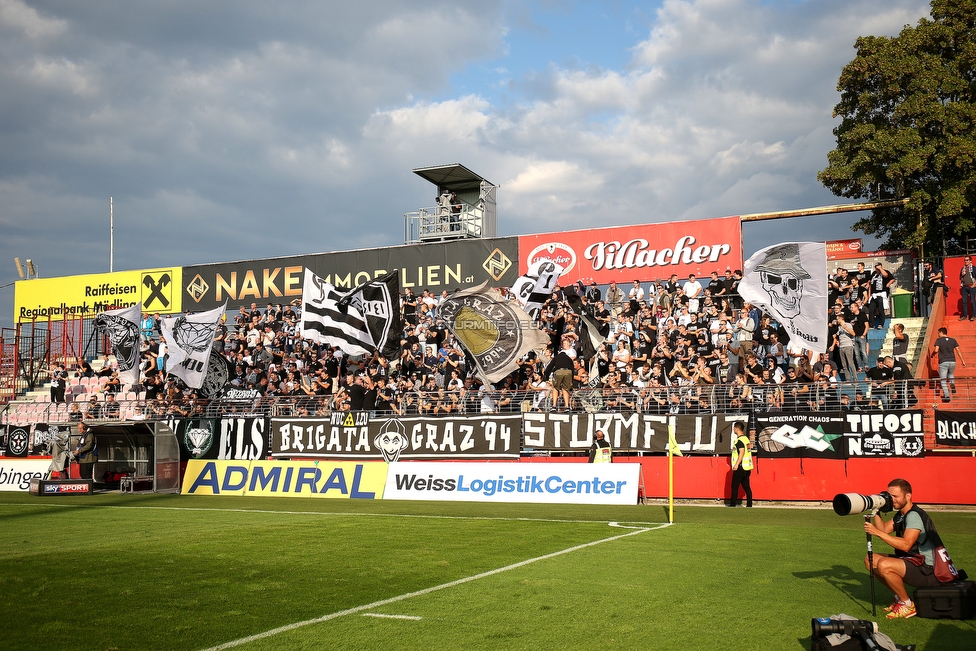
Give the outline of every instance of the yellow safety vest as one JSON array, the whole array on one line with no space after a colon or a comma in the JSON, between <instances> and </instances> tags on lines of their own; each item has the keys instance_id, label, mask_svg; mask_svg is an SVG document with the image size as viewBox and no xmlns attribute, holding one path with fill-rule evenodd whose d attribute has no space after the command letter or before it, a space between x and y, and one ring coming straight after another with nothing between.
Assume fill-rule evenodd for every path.
<instances>
[{"instance_id":1,"label":"yellow safety vest","mask_svg":"<svg viewBox=\"0 0 976 651\"><path fill-rule=\"evenodd\" d=\"M744 470L751 471L753 468L753 460L751 450L751 445L748 436L744 435L737 437L736 442L737 444L740 440L744 446L742 461L740 467ZM733 468L738 460L738 449L733 446L732 459Z\"/></svg>"},{"instance_id":2,"label":"yellow safety vest","mask_svg":"<svg viewBox=\"0 0 976 651\"><path fill-rule=\"evenodd\" d=\"M612 448L608 445L605 447L597 447L594 458L593 463L612 463Z\"/></svg>"}]
</instances>

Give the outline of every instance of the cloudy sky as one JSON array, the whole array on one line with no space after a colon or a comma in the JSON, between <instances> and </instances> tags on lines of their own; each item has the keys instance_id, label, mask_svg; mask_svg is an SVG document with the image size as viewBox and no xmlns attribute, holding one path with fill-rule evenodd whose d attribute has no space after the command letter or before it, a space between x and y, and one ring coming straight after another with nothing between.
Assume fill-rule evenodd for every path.
<instances>
[{"instance_id":1,"label":"cloudy sky","mask_svg":"<svg viewBox=\"0 0 976 651\"><path fill-rule=\"evenodd\" d=\"M836 81L858 35L894 34L930 12L925 0L671 0L639 2L373 0L369 2L212 0L0 0L0 285L15 280L14 256L33 259L43 277L109 270L109 197L115 197L115 270L402 244L403 213L431 204L433 186L411 173L411 168L459 161L499 185L499 235L711 217L843 203L815 181L831 147ZM855 214L746 225L746 252L783 240L845 238ZM0 321L10 324L13 289L0 290Z\"/></svg>"}]
</instances>

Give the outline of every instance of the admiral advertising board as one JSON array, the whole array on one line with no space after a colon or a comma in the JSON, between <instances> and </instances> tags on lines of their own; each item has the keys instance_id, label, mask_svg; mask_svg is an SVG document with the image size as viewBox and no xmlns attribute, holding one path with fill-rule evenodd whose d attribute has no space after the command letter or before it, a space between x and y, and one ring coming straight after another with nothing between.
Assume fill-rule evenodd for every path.
<instances>
[{"instance_id":1,"label":"admiral advertising board","mask_svg":"<svg viewBox=\"0 0 976 651\"><path fill-rule=\"evenodd\" d=\"M519 237L519 273L524 274L535 261L549 260L565 268L561 277L563 285L583 279L605 285L611 281L621 282L668 279L674 273L684 280L689 274L706 275L715 270L742 268L741 223L739 216L716 219L591 229Z\"/></svg>"},{"instance_id":2,"label":"admiral advertising board","mask_svg":"<svg viewBox=\"0 0 976 651\"><path fill-rule=\"evenodd\" d=\"M591 447L596 431L603 431L614 450L667 453L669 438L669 428L673 428L675 440L682 454L730 454L734 439L733 424L740 421L748 428L748 414L694 415L663 415L632 413L528 413L523 414L524 448L536 450L569 450L586 451Z\"/></svg>"},{"instance_id":3,"label":"admiral advertising board","mask_svg":"<svg viewBox=\"0 0 976 651\"><path fill-rule=\"evenodd\" d=\"M128 307L138 303L143 312L166 314L182 312L182 269L178 267L156 269L126 271L98 274L25 280L19 281L15 284L14 313L14 322L27 322L37 320L60 320L64 318L91 318L108 309Z\"/></svg>"},{"instance_id":4,"label":"admiral advertising board","mask_svg":"<svg viewBox=\"0 0 976 651\"><path fill-rule=\"evenodd\" d=\"M241 462L214 460L190 460L187 464L181 494L328 498L333 499L378 499L382 497L388 465L382 463L335 462L327 463L315 460L299 461L257 461Z\"/></svg>"},{"instance_id":5,"label":"admiral advertising board","mask_svg":"<svg viewBox=\"0 0 976 651\"><path fill-rule=\"evenodd\" d=\"M467 462L399 462L390 464L383 499L483 502L587 504L606 504L627 505L636 504L640 465L636 463L595 464L543 463L536 464L500 463L491 464Z\"/></svg>"},{"instance_id":6,"label":"admiral advertising board","mask_svg":"<svg viewBox=\"0 0 976 651\"><path fill-rule=\"evenodd\" d=\"M514 237L505 237L413 245L191 266L183 268L183 304L187 310L196 312L214 308L227 301L228 310L254 303L263 308L267 303L282 304L301 297L304 269L308 268L316 275L340 289L349 289L395 270L400 269L400 290L410 288L417 294L426 288L439 294L446 289L450 292L490 281L493 286L510 286L517 278L518 239Z\"/></svg>"}]
</instances>

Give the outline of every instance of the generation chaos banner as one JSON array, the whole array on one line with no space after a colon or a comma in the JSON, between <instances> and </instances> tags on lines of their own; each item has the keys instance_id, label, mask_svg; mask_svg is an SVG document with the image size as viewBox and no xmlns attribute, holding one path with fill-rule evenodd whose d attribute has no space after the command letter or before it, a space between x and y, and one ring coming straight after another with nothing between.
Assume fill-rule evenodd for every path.
<instances>
[{"instance_id":1,"label":"generation chaos banner","mask_svg":"<svg viewBox=\"0 0 976 651\"><path fill-rule=\"evenodd\" d=\"M591 279L599 284L665 279L676 273L680 279L686 279L690 273L707 277L714 269L723 274L726 268L741 269L742 261L741 238L741 223L738 216L713 219L592 229L522 236L518 238L520 274L525 274L534 262L549 260L563 267L562 284Z\"/></svg>"}]
</instances>

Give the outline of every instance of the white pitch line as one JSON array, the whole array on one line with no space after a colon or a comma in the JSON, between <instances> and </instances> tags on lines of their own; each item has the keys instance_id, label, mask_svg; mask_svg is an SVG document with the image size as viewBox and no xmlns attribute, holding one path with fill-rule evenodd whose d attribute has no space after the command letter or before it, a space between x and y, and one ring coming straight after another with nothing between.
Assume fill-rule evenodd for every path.
<instances>
[{"instance_id":1,"label":"white pitch line","mask_svg":"<svg viewBox=\"0 0 976 651\"><path fill-rule=\"evenodd\" d=\"M423 618L419 616L399 615L388 614L374 613L362 613L361 616L365 617L386 618L390 619L407 620L420 620Z\"/></svg>"},{"instance_id":2,"label":"white pitch line","mask_svg":"<svg viewBox=\"0 0 976 651\"><path fill-rule=\"evenodd\" d=\"M356 614L415 597L421 596L506 572L515 569L601 544L617 540L649 531L669 527L669 522L655 527L645 528L599 540L574 546L569 548L519 562L506 566L435 586L325 615L320 617L290 624L208 648L202 651L221 651L264 639L309 625L325 622L345 616Z\"/></svg>"},{"instance_id":3,"label":"white pitch line","mask_svg":"<svg viewBox=\"0 0 976 651\"><path fill-rule=\"evenodd\" d=\"M606 520L581 520L519 517L463 516L380 513L331 512L274 510L262 509L245 509L202 507L127 506L113 505L65 504L39 503L35 504L0 504L0 509L7 507L29 507L101 509L144 510L199 512L253 513L279 515L333 516L338 517L362 517L457 520L560 523L575 524L603 524ZM655 522L632 522L635 524L656 527L662 523Z\"/></svg>"}]
</instances>

